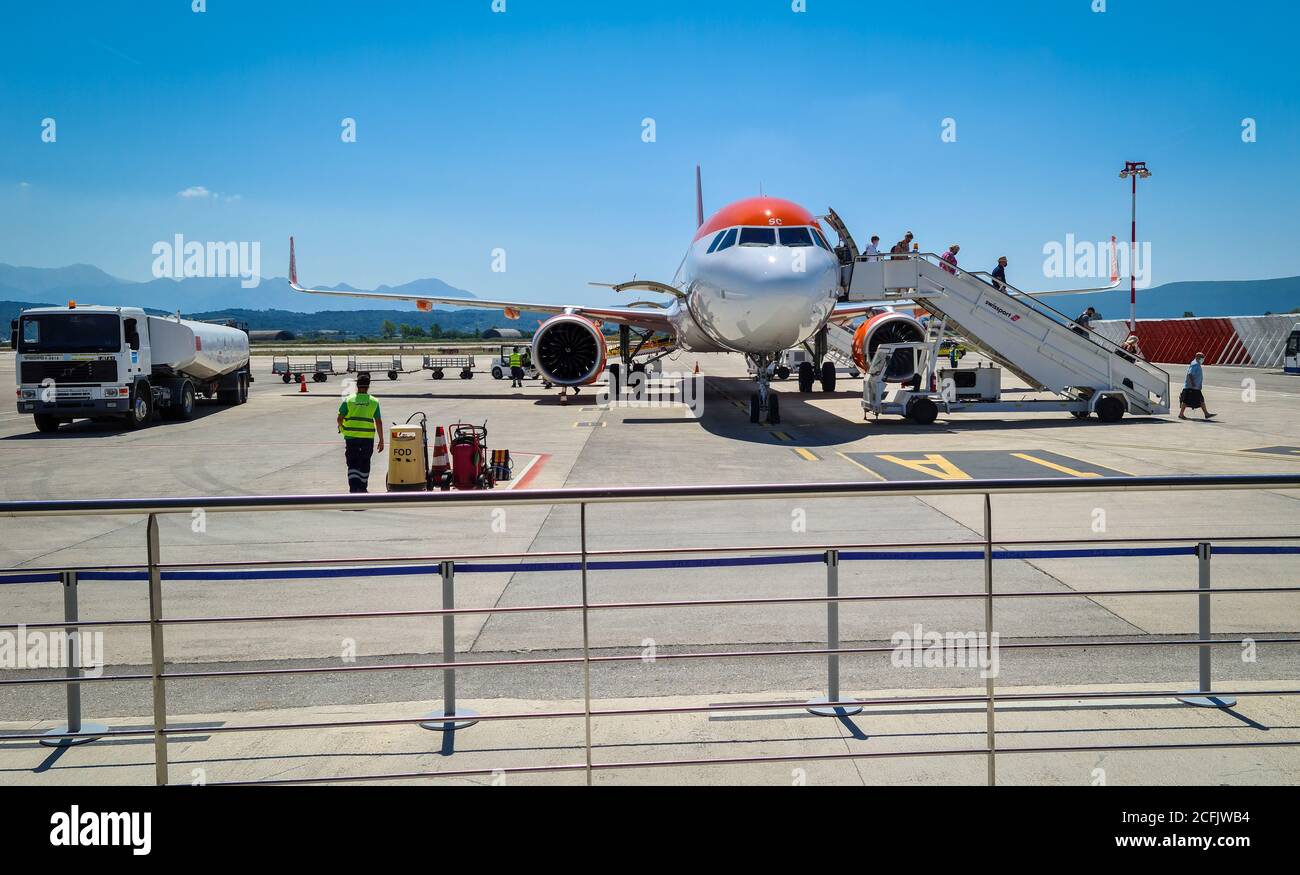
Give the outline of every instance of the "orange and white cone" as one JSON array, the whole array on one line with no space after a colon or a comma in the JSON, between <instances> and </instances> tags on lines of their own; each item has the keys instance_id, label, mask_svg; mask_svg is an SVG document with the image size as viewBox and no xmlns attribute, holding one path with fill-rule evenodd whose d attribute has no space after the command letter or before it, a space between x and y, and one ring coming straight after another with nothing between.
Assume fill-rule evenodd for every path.
<instances>
[{"instance_id":1,"label":"orange and white cone","mask_svg":"<svg viewBox=\"0 0 1300 875\"><path fill-rule=\"evenodd\" d=\"M696 361L694 367L694 374L697 375L701 372L699 366L698 361Z\"/></svg>"},{"instance_id":2,"label":"orange and white cone","mask_svg":"<svg viewBox=\"0 0 1300 875\"><path fill-rule=\"evenodd\" d=\"M443 426L437 426L435 434L433 457L430 472L430 476L435 483L440 482L442 478L450 469L450 461L445 433Z\"/></svg>"},{"instance_id":3,"label":"orange and white cone","mask_svg":"<svg viewBox=\"0 0 1300 875\"><path fill-rule=\"evenodd\" d=\"M308 391L306 382L305 378L300 378L300 388L299 393L307 393Z\"/></svg>"}]
</instances>

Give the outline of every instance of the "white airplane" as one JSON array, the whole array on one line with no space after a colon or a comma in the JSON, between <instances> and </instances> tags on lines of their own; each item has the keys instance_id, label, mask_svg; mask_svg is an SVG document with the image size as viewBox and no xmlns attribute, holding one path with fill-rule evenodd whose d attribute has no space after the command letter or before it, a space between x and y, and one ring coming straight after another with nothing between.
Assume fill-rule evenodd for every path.
<instances>
[{"instance_id":1,"label":"white airplane","mask_svg":"<svg viewBox=\"0 0 1300 875\"><path fill-rule=\"evenodd\" d=\"M508 318L518 318L522 310L554 314L534 332L531 359L545 380L561 389L562 402L568 389L592 383L605 372L608 343L602 331L603 322L624 325L638 331L642 344L656 334L666 336L666 342L654 345L654 359L677 350L693 352L736 352L745 355L753 366L756 385L749 404L750 422L780 422L778 395L769 391L770 366L783 351L807 342L829 322L842 323L867 315L852 338L857 367L864 372L879 344L924 341L926 330L916 318L880 302L853 303L841 302L840 259L828 243L816 217L800 205L776 197L750 197L727 205L705 221L697 168L697 231L672 284L637 279L617 284L597 284L619 291L645 291L668 295L668 302L643 301L620 307L611 307L303 288L298 282L293 241L290 237L289 287L303 293L358 298L413 301L419 310L430 311L435 303L504 310ZM823 361L818 375L809 361L801 364L800 389L808 392L818 378L824 391L834 391L836 373L832 361Z\"/></svg>"}]
</instances>

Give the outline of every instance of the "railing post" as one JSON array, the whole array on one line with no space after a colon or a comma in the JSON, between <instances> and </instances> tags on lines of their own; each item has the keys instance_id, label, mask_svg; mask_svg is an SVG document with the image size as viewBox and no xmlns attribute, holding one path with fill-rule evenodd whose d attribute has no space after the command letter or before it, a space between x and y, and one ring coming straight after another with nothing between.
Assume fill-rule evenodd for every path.
<instances>
[{"instance_id":1,"label":"railing post","mask_svg":"<svg viewBox=\"0 0 1300 875\"><path fill-rule=\"evenodd\" d=\"M453 731L465 728L477 722L478 713L468 709L458 708L456 701L456 687L455 668L451 664L456 661L455 636L455 614L445 612L442 616L442 661L450 665L443 669L443 679L444 693L442 710L431 713L427 722L423 722L419 725L425 729L441 731ZM442 609L449 612L455 609L454 581L455 563L451 561L441 561L440 572L442 595Z\"/></svg>"},{"instance_id":2,"label":"railing post","mask_svg":"<svg viewBox=\"0 0 1300 875\"><path fill-rule=\"evenodd\" d=\"M1198 688L1188 694L1176 697L1183 703L1200 707L1229 708L1236 704L1236 699L1230 696L1212 696L1212 644L1200 644L1198 648ZM1211 568L1212 548L1210 542L1201 542L1197 544L1198 574L1198 629L1198 640L1208 641L1212 638L1211 595Z\"/></svg>"},{"instance_id":3,"label":"railing post","mask_svg":"<svg viewBox=\"0 0 1300 875\"><path fill-rule=\"evenodd\" d=\"M147 552L149 587L149 618L155 761L156 784L162 786L168 784L168 758L166 730L167 719L164 671L164 631L162 625L162 602L159 533L157 515L149 514L147 524Z\"/></svg>"},{"instance_id":4,"label":"railing post","mask_svg":"<svg viewBox=\"0 0 1300 875\"><path fill-rule=\"evenodd\" d=\"M108 726L96 723L81 723L81 708L80 684L70 681L66 686L66 725L49 730L40 744L53 747L63 747L81 744L96 740L98 734L108 732ZM74 571L60 572L64 601L64 622L70 625L64 626L65 639L68 643L65 676L70 679L82 677L81 656L82 652L79 628L75 624L79 619L78 596L78 573ZM65 733L83 734L80 737L66 737Z\"/></svg>"},{"instance_id":5,"label":"railing post","mask_svg":"<svg viewBox=\"0 0 1300 875\"><path fill-rule=\"evenodd\" d=\"M593 781L592 760L591 686L590 671L589 600L586 513L586 503L582 501L579 505L581 591L584 689L584 696L586 785L591 786Z\"/></svg>"},{"instance_id":6,"label":"railing post","mask_svg":"<svg viewBox=\"0 0 1300 875\"><path fill-rule=\"evenodd\" d=\"M986 711L986 741L988 750L987 771L987 785L996 786L995 686L992 673L993 621L993 587L992 520L991 497L987 492L984 496L984 566L985 588L985 620L986 694L987 698Z\"/></svg>"},{"instance_id":7,"label":"railing post","mask_svg":"<svg viewBox=\"0 0 1300 875\"><path fill-rule=\"evenodd\" d=\"M835 652L840 648L838 587L839 549L830 549L825 552L827 603L827 650L831 651L827 657L827 697L810 700L807 704L809 712L819 716L843 717L861 713L861 705L834 705L829 703L853 701L841 698L839 671L839 654Z\"/></svg>"}]
</instances>

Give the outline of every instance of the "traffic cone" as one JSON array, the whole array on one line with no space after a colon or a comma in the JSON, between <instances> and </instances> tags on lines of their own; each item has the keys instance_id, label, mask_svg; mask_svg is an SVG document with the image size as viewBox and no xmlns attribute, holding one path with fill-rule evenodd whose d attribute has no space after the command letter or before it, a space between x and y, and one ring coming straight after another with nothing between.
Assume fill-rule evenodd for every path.
<instances>
[{"instance_id":1,"label":"traffic cone","mask_svg":"<svg viewBox=\"0 0 1300 875\"><path fill-rule=\"evenodd\" d=\"M300 380L300 394L308 392L307 385L305 379Z\"/></svg>"},{"instance_id":2,"label":"traffic cone","mask_svg":"<svg viewBox=\"0 0 1300 875\"><path fill-rule=\"evenodd\" d=\"M694 374L697 375L701 372L699 366L698 361L696 361L694 367Z\"/></svg>"},{"instance_id":3,"label":"traffic cone","mask_svg":"<svg viewBox=\"0 0 1300 875\"><path fill-rule=\"evenodd\" d=\"M430 478L434 484L440 484L444 476L450 469L450 461L445 433L443 426L436 426L433 455L430 471Z\"/></svg>"}]
</instances>

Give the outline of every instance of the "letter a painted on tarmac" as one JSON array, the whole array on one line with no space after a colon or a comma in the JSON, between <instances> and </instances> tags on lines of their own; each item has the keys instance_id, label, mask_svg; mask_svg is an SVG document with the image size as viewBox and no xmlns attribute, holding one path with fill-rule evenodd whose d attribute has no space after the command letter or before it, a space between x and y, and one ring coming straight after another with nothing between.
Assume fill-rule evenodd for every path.
<instances>
[{"instance_id":1,"label":"letter a painted on tarmac","mask_svg":"<svg viewBox=\"0 0 1300 875\"><path fill-rule=\"evenodd\" d=\"M962 471L942 455L938 454L926 454L923 459L905 459L892 455L878 455L878 458L942 480L968 480L972 479L970 475Z\"/></svg>"}]
</instances>

